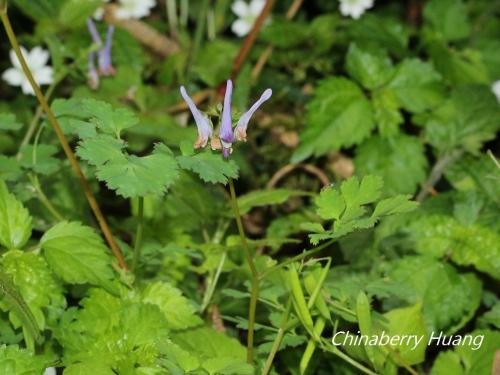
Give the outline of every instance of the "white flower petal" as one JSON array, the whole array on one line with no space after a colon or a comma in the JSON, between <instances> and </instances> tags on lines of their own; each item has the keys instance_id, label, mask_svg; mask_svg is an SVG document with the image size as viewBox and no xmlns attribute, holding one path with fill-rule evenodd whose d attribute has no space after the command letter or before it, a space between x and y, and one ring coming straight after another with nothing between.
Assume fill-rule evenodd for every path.
<instances>
[{"instance_id":1,"label":"white flower petal","mask_svg":"<svg viewBox=\"0 0 500 375\"><path fill-rule=\"evenodd\" d=\"M35 95L34 91L31 85L27 79L24 82L23 80L21 87L24 94L31 95Z\"/></svg>"},{"instance_id":2,"label":"white flower petal","mask_svg":"<svg viewBox=\"0 0 500 375\"><path fill-rule=\"evenodd\" d=\"M26 79L23 73L18 69L14 68L10 68L5 71L4 71L2 75L2 79L12 86L21 86L22 84Z\"/></svg>"},{"instance_id":3,"label":"white flower petal","mask_svg":"<svg viewBox=\"0 0 500 375\"><path fill-rule=\"evenodd\" d=\"M34 74L35 80L39 85L50 84L53 82L53 71L52 67L48 66L45 66L35 71Z\"/></svg>"},{"instance_id":4,"label":"white flower petal","mask_svg":"<svg viewBox=\"0 0 500 375\"><path fill-rule=\"evenodd\" d=\"M14 50L11 49L9 52L9 56L12 64L15 68L22 69L21 65ZM28 54L25 48L21 46L20 47L23 56L26 58Z\"/></svg>"},{"instance_id":5,"label":"white flower petal","mask_svg":"<svg viewBox=\"0 0 500 375\"><path fill-rule=\"evenodd\" d=\"M93 16L94 19L99 21L103 19L104 13L104 8L100 7L101 8L97 8L94 13Z\"/></svg>"},{"instance_id":6,"label":"white flower petal","mask_svg":"<svg viewBox=\"0 0 500 375\"><path fill-rule=\"evenodd\" d=\"M156 0L119 0L119 7L116 13L117 18L125 19L126 18L141 18L149 15L152 9L156 4Z\"/></svg>"},{"instance_id":7,"label":"white flower petal","mask_svg":"<svg viewBox=\"0 0 500 375\"><path fill-rule=\"evenodd\" d=\"M500 80L499 80L495 82L494 82L491 87L492 91L497 98L500 104Z\"/></svg>"},{"instance_id":8,"label":"white flower petal","mask_svg":"<svg viewBox=\"0 0 500 375\"><path fill-rule=\"evenodd\" d=\"M42 67L46 65L50 56L48 51L38 46L32 49L29 53L28 57L27 58L27 62L30 69L35 70Z\"/></svg>"},{"instance_id":9,"label":"white flower petal","mask_svg":"<svg viewBox=\"0 0 500 375\"><path fill-rule=\"evenodd\" d=\"M232 30L237 36L242 37L248 34L252 28L253 24L249 23L244 20L240 19L234 21L231 27Z\"/></svg>"},{"instance_id":10,"label":"white flower petal","mask_svg":"<svg viewBox=\"0 0 500 375\"><path fill-rule=\"evenodd\" d=\"M241 0L236 0L231 6L232 11L240 18L244 18L248 16L249 16L250 10L248 5L245 1Z\"/></svg>"},{"instance_id":11,"label":"white flower petal","mask_svg":"<svg viewBox=\"0 0 500 375\"><path fill-rule=\"evenodd\" d=\"M47 369L45 370L43 375L56 375L56 368L54 367L47 367L49 368L45 368Z\"/></svg>"},{"instance_id":12,"label":"white flower petal","mask_svg":"<svg viewBox=\"0 0 500 375\"><path fill-rule=\"evenodd\" d=\"M249 6L251 15L255 17L257 17L261 13L263 8L264 8L266 1L267 0L252 0Z\"/></svg>"}]
</instances>

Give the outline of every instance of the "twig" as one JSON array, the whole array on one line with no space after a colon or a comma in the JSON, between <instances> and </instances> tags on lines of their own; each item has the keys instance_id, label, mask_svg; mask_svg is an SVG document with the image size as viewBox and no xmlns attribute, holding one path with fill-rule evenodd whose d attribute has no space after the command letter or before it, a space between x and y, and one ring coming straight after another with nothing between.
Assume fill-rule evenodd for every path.
<instances>
[{"instance_id":1,"label":"twig","mask_svg":"<svg viewBox=\"0 0 500 375\"><path fill-rule=\"evenodd\" d=\"M465 151L461 149L453 151L437 160L432 169L426 181L423 185L419 193L417 194L416 199L417 202L422 202L429 194L433 189L436 183L441 179L442 175L448 166L457 160Z\"/></svg>"},{"instance_id":2,"label":"twig","mask_svg":"<svg viewBox=\"0 0 500 375\"><path fill-rule=\"evenodd\" d=\"M81 169L75 156L64 134L61 129L57 120L41 90L34 78L22 54L15 34L8 16L6 6L0 5L0 17L7 35L12 47L16 54L25 75L29 81L41 106L46 114L48 120L57 136L68 159L83 188L86 197L103 233L114 255L118 261L121 268L126 269L126 265L119 248L114 240L108 224L89 186L88 182Z\"/></svg>"},{"instance_id":3,"label":"twig","mask_svg":"<svg viewBox=\"0 0 500 375\"><path fill-rule=\"evenodd\" d=\"M328 186L330 183L329 179L323 171L317 167L311 164L288 164L278 170L271 178L268 182L266 186L267 188L271 188L275 186L278 182L280 180L285 176L290 173L295 169L300 168L312 174L318 178L324 186Z\"/></svg>"},{"instance_id":4,"label":"twig","mask_svg":"<svg viewBox=\"0 0 500 375\"><path fill-rule=\"evenodd\" d=\"M133 19L119 19L114 16L118 6L110 4L105 7L105 21L121 28L125 29L135 38L141 43L162 57L167 57L179 50L179 45L174 41L168 38L151 27L147 24L141 21Z\"/></svg>"}]
</instances>

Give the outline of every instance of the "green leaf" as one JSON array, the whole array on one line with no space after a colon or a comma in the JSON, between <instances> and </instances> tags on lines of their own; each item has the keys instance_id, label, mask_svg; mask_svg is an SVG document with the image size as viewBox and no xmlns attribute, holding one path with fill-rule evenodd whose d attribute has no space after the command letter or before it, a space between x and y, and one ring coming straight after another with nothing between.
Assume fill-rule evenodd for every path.
<instances>
[{"instance_id":1,"label":"green leaf","mask_svg":"<svg viewBox=\"0 0 500 375\"><path fill-rule=\"evenodd\" d=\"M471 29L468 19L467 10L465 5L462 0L430 0L425 5L423 12L423 16L426 23L428 23L431 28L446 40L450 41L463 39L469 36Z\"/></svg>"},{"instance_id":2,"label":"green leaf","mask_svg":"<svg viewBox=\"0 0 500 375\"><path fill-rule=\"evenodd\" d=\"M16 117L14 114L8 113L0 113L0 130L11 130L16 131L21 129L23 125L21 123L17 122Z\"/></svg>"},{"instance_id":3,"label":"green leaf","mask_svg":"<svg viewBox=\"0 0 500 375\"><path fill-rule=\"evenodd\" d=\"M477 330L465 335L469 337L467 339L463 334L465 344L458 345L452 350L440 352L431 370L430 375L477 375L481 374L488 375L490 374L500 338L500 332L488 330Z\"/></svg>"},{"instance_id":4,"label":"green leaf","mask_svg":"<svg viewBox=\"0 0 500 375\"><path fill-rule=\"evenodd\" d=\"M457 222L453 217L435 214L436 215L427 215L411 223L409 232L415 244L415 250L423 254L427 254L436 257L450 257L455 262L460 265L472 265L479 270L487 273L493 277L500 279L500 235L491 229L478 225L463 225Z\"/></svg>"},{"instance_id":5,"label":"green leaf","mask_svg":"<svg viewBox=\"0 0 500 375\"><path fill-rule=\"evenodd\" d=\"M385 276L394 285L398 285L405 294L400 297L410 304L422 303L422 310L428 333L442 331L446 334L453 334L467 323L474 315L480 304L481 292L481 282L473 273L459 273L451 264L444 264L430 257L420 256L407 256L401 259L391 262L388 266L388 272Z\"/></svg>"},{"instance_id":6,"label":"green leaf","mask_svg":"<svg viewBox=\"0 0 500 375\"><path fill-rule=\"evenodd\" d=\"M192 71L199 76L200 79L210 86L214 87L229 77L234 59L238 52L238 46L226 40L217 39L214 41L205 43L193 60Z\"/></svg>"},{"instance_id":7,"label":"green leaf","mask_svg":"<svg viewBox=\"0 0 500 375\"><path fill-rule=\"evenodd\" d=\"M496 134L500 128L500 107L495 97L492 93L489 87L481 85L467 85L458 87L447 101L433 112L425 125L425 134L427 141L442 152L448 151L458 147L462 147L473 153L478 151L484 142L494 139Z\"/></svg>"},{"instance_id":8,"label":"green leaf","mask_svg":"<svg viewBox=\"0 0 500 375\"><path fill-rule=\"evenodd\" d=\"M87 113L90 113L92 122L96 124L101 131L107 134L111 134L119 138L122 130L129 128L138 124L138 118L133 112L125 108L114 109L111 105L105 102L92 99L84 99L82 104Z\"/></svg>"},{"instance_id":9,"label":"green leaf","mask_svg":"<svg viewBox=\"0 0 500 375\"><path fill-rule=\"evenodd\" d=\"M143 293L143 301L149 303L157 305L164 314L168 324L168 328L176 330L184 329L200 325L203 321L195 312L196 310L189 300L186 299L182 294L180 290L167 283L158 281L147 286Z\"/></svg>"},{"instance_id":10,"label":"green leaf","mask_svg":"<svg viewBox=\"0 0 500 375\"><path fill-rule=\"evenodd\" d=\"M8 192L6 184L0 179L0 245L10 249L20 248L27 242L31 235L32 225L32 219L28 211L13 195Z\"/></svg>"},{"instance_id":11,"label":"green leaf","mask_svg":"<svg viewBox=\"0 0 500 375\"><path fill-rule=\"evenodd\" d=\"M39 20L43 18L49 18L53 19L57 18L58 11L62 5L66 0L39 0L35 1L29 0L13 0L13 4L14 4L21 9L23 13L35 20Z\"/></svg>"},{"instance_id":12,"label":"green leaf","mask_svg":"<svg viewBox=\"0 0 500 375\"><path fill-rule=\"evenodd\" d=\"M123 155L115 158L97 167L97 178L102 181L106 182L108 188L116 190L118 194L126 198L130 198L148 195L149 194L164 194L167 188L176 181L179 175L177 162L171 152L164 144L157 143L151 155L140 157L133 155Z\"/></svg>"},{"instance_id":13,"label":"green leaf","mask_svg":"<svg viewBox=\"0 0 500 375\"><path fill-rule=\"evenodd\" d=\"M122 151L125 146L123 142L109 135L104 135L94 138L87 138L81 141L78 146L76 152L79 157L95 166L100 166L110 161L118 160L123 158L123 154Z\"/></svg>"},{"instance_id":14,"label":"green leaf","mask_svg":"<svg viewBox=\"0 0 500 375\"><path fill-rule=\"evenodd\" d=\"M383 137L387 137L397 135L399 131L399 127L404 121L402 114L399 111L399 103L393 90L384 88L373 92L372 101L374 116L376 122L380 133Z\"/></svg>"},{"instance_id":15,"label":"green leaf","mask_svg":"<svg viewBox=\"0 0 500 375\"><path fill-rule=\"evenodd\" d=\"M203 327L173 334L172 341L183 349L196 357L202 365L201 366L211 374L233 374L238 375L253 374L252 366L246 365L246 349L235 339L227 336L208 327Z\"/></svg>"},{"instance_id":16,"label":"green leaf","mask_svg":"<svg viewBox=\"0 0 500 375\"><path fill-rule=\"evenodd\" d=\"M417 364L423 362L425 358L425 353L428 341L427 330L421 312L421 304L416 305L392 310L383 315L388 321L388 328L386 333L392 337L397 336L402 337L403 335L414 336L418 338L422 338L420 342L415 347L415 342L402 341L396 346L391 348L399 354L392 357L400 366L404 363L411 365Z\"/></svg>"},{"instance_id":17,"label":"green leaf","mask_svg":"<svg viewBox=\"0 0 500 375\"><path fill-rule=\"evenodd\" d=\"M296 47L308 40L309 34L303 31L308 28L306 23L295 20L292 21L288 19L277 17L273 17L273 21L262 30L259 36L264 41L276 47L285 49Z\"/></svg>"},{"instance_id":18,"label":"green leaf","mask_svg":"<svg viewBox=\"0 0 500 375\"><path fill-rule=\"evenodd\" d=\"M381 178L377 176L365 176L360 183L356 177L352 177L342 183L339 190L332 187L323 190L315 200L317 214L325 219L333 219L333 223L330 230L325 230L322 225L315 223L302 223L302 229L315 233L309 235L312 243L316 244L321 240L338 238L359 229L366 229L374 226L382 217L413 210L418 205L408 200L411 196L399 196L379 201L375 209L371 215L366 215L367 209L367 205L377 202L380 198L382 190L383 182Z\"/></svg>"},{"instance_id":19,"label":"green leaf","mask_svg":"<svg viewBox=\"0 0 500 375\"><path fill-rule=\"evenodd\" d=\"M2 259L2 265L5 273L11 277L14 285L18 288L19 292L24 300L29 306L39 328L44 331L46 324L46 317L44 313L52 309L57 309L61 310L65 308L66 304L61 285L55 279L44 259L40 256L33 253L25 253L18 250L11 250L4 255ZM10 318L17 328L22 322L16 315L15 311L12 310Z\"/></svg>"},{"instance_id":20,"label":"green leaf","mask_svg":"<svg viewBox=\"0 0 500 375\"><path fill-rule=\"evenodd\" d=\"M0 346L0 373L4 374L21 375L41 375L53 360L49 355L36 355L29 350L19 348L17 345L6 346L6 345Z\"/></svg>"},{"instance_id":21,"label":"green leaf","mask_svg":"<svg viewBox=\"0 0 500 375\"><path fill-rule=\"evenodd\" d=\"M20 178L22 174L21 167L19 161L14 157L9 157L4 155L0 155L0 180L9 181L14 181Z\"/></svg>"},{"instance_id":22,"label":"green leaf","mask_svg":"<svg viewBox=\"0 0 500 375\"><path fill-rule=\"evenodd\" d=\"M441 75L435 70L431 64L415 58L403 60L396 68L394 76L387 86L394 94L400 106L409 112L420 113L435 106L441 102L445 96L444 86L441 82Z\"/></svg>"},{"instance_id":23,"label":"green leaf","mask_svg":"<svg viewBox=\"0 0 500 375\"><path fill-rule=\"evenodd\" d=\"M359 143L369 136L374 126L373 114L370 103L356 84L346 78L332 77L321 81L315 91L314 97L307 106L306 120L306 126L300 137L300 145L291 158L293 162L299 162L312 155L320 156L330 151L338 150L342 147L348 147Z\"/></svg>"},{"instance_id":24,"label":"green leaf","mask_svg":"<svg viewBox=\"0 0 500 375\"><path fill-rule=\"evenodd\" d=\"M20 150L21 155L20 162L22 167L33 170L34 172L45 175L49 175L57 171L61 164L60 160L53 156L59 151L54 145L42 144L38 144L36 147L32 145L24 145Z\"/></svg>"},{"instance_id":25,"label":"green leaf","mask_svg":"<svg viewBox=\"0 0 500 375\"><path fill-rule=\"evenodd\" d=\"M384 139L375 135L358 147L354 162L360 176L371 174L382 176L385 183L385 188L384 193L387 195L402 193L406 193L410 194L414 193L418 185L426 179L427 160L424 152L424 148L417 138L402 134L398 136L390 139Z\"/></svg>"},{"instance_id":26,"label":"green leaf","mask_svg":"<svg viewBox=\"0 0 500 375\"><path fill-rule=\"evenodd\" d=\"M67 27L74 29L78 28L84 25L87 18L92 17L97 8L102 5L102 0L67 0L61 8L59 15L59 20L61 24Z\"/></svg>"},{"instance_id":27,"label":"green leaf","mask_svg":"<svg viewBox=\"0 0 500 375\"><path fill-rule=\"evenodd\" d=\"M101 239L92 228L83 225L77 222L68 222L64 221L56 225L47 231L42 237L40 242L44 255L53 271L67 283L76 284L81 284L88 283L107 287L114 276L111 266L111 260L109 255L109 251Z\"/></svg>"},{"instance_id":28,"label":"green leaf","mask_svg":"<svg viewBox=\"0 0 500 375\"><path fill-rule=\"evenodd\" d=\"M283 189L279 188L277 189L256 190L246 194L238 197L238 204L240 211L241 215L248 213L252 208L257 207L272 205L281 204L285 202L292 197L297 196L304 196L310 194L303 191L297 190Z\"/></svg>"},{"instance_id":29,"label":"green leaf","mask_svg":"<svg viewBox=\"0 0 500 375\"><path fill-rule=\"evenodd\" d=\"M195 172L204 182L227 184L229 178L237 179L238 175L238 165L233 159L225 160L220 154L211 152L210 150L203 150L199 152L183 155L176 158L181 168Z\"/></svg>"},{"instance_id":30,"label":"green leaf","mask_svg":"<svg viewBox=\"0 0 500 375\"><path fill-rule=\"evenodd\" d=\"M378 88L388 82L393 74L394 70L391 60L385 52L381 50L368 50L359 48L354 42L350 46L346 56L346 68L351 77L357 80L364 88L372 90Z\"/></svg>"}]
</instances>

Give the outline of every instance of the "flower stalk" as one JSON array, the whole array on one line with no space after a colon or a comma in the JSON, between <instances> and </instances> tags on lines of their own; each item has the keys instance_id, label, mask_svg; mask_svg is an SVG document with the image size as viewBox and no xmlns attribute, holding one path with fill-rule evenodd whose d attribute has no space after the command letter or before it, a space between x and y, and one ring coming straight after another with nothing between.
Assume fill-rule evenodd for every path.
<instances>
[{"instance_id":1,"label":"flower stalk","mask_svg":"<svg viewBox=\"0 0 500 375\"><path fill-rule=\"evenodd\" d=\"M22 53L14 31L7 13L5 4L0 4L0 18L7 35L10 43L20 63L24 73L31 85L37 99L47 116L48 121L51 125L59 140L66 155L69 160L71 165L81 184L89 204L109 245L121 268L126 270L126 265L120 250L113 237L107 221L102 212L98 203L90 189L88 182L79 165L75 155L70 146L66 137L62 131L57 120L40 88L36 82L26 62Z\"/></svg>"},{"instance_id":2,"label":"flower stalk","mask_svg":"<svg viewBox=\"0 0 500 375\"><path fill-rule=\"evenodd\" d=\"M132 271L137 274L137 269L139 261L142 244L144 225L144 197L138 197L138 225L137 225L135 241L134 246L133 260L132 267Z\"/></svg>"},{"instance_id":3,"label":"flower stalk","mask_svg":"<svg viewBox=\"0 0 500 375\"><path fill-rule=\"evenodd\" d=\"M245 257L251 273L251 292L248 317L247 353L247 362L251 365L253 362L254 336L254 331L256 310L259 287L259 276L252 257L250 251L245 235L240 212L235 191L233 179L229 178L229 185L232 205Z\"/></svg>"}]
</instances>

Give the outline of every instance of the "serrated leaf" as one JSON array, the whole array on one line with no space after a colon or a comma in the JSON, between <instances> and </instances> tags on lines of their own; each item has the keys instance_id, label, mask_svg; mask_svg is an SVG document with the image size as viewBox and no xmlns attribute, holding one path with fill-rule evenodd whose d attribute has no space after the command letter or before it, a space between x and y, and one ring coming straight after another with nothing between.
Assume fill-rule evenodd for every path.
<instances>
[{"instance_id":1,"label":"serrated leaf","mask_svg":"<svg viewBox=\"0 0 500 375\"><path fill-rule=\"evenodd\" d=\"M360 48L353 42L349 47L346 57L346 68L351 77L355 78L364 88L373 90L383 85L389 81L394 72L393 66L391 61L387 54L382 50L369 50Z\"/></svg>"},{"instance_id":2,"label":"serrated leaf","mask_svg":"<svg viewBox=\"0 0 500 375\"><path fill-rule=\"evenodd\" d=\"M98 137L85 139L80 142L77 148L77 155L84 160L95 166L100 166L109 161L119 159L123 157L122 151L125 146L122 142L111 136L104 135Z\"/></svg>"},{"instance_id":3,"label":"serrated leaf","mask_svg":"<svg viewBox=\"0 0 500 375\"><path fill-rule=\"evenodd\" d=\"M108 287L110 280L114 277L109 252L102 240L95 232L92 228L83 225L77 222L69 222L63 221L50 229L42 236L40 243L45 257L48 263L55 273L66 282L72 284L81 284L88 283Z\"/></svg>"},{"instance_id":4,"label":"serrated leaf","mask_svg":"<svg viewBox=\"0 0 500 375\"><path fill-rule=\"evenodd\" d=\"M426 179L427 160L424 152L424 148L417 138L402 134L387 140L377 136L372 137L367 141L358 147L354 161L359 175L375 174L383 177L385 187L384 194L389 195L401 193L414 193L418 185Z\"/></svg>"},{"instance_id":5,"label":"serrated leaf","mask_svg":"<svg viewBox=\"0 0 500 375\"><path fill-rule=\"evenodd\" d=\"M416 113L420 113L439 104L445 97L444 85L441 83L442 79L440 74L435 70L431 64L415 58L403 60L396 68L396 72L387 86L394 94L401 107L410 112Z\"/></svg>"},{"instance_id":6,"label":"serrated leaf","mask_svg":"<svg viewBox=\"0 0 500 375\"><path fill-rule=\"evenodd\" d=\"M478 225L463 225L457 222L453 217L435 214L433 215L427 215L413 222L410 227L410 231L411 237L415 243L415 250L423 254L427 254L436 257L449 256L456 263L462 265L472 265L481 271L485 272L500 280L500 236L494 231L488 228Z\"/></svg>"},{"instance_id":7,"label":"serrated leaf","mask_svg":"<svg viewBox=\"0 0 500 375\"><path fill-rule=\"evenodd\" d=\"M440 352L430 372L430 375L477 375L482 374L487 375L491 374L496 353L498 352L498 342L500 342L500 332L489 330L477 330L467 334L471 336L471 345L458 345L452 350Z\"/></svg>"},{"instance_id":8,"label":"serrated leaf","mask_svg":"<svg viewBox=\"0 0 500 375\"><path fill-rule=\"evenodd\" d=\"M382 179L377 176L365 176L360 182L356 177L352 177L342 183L341 187L336 189L330 187L322 191L319 197L315 199L316 209L318 215L325 219L334 219L330 229L324 229L322 225L318 223L302 223L301 227L305 230L314 233L309 235L311 242L316 245L319 241L327 239L335 239L359 229L366 229L374 226L382 217L402 212L410 211L416 207L416 204L408 201L409 196L398 196L393 198L380 201L376 208L371 215L366 215L367 205L377 202L381 194L383 183Z\"/></svg>"},{"instance_id":9,"label":"serrated leaf","mask_svg":"<svg viewBox=\"0 0 500 375\"><path fill-rule=\"evenodd\" d=\"M393 90L383 88L373 92L372 101L374 116L376 122L380 133L383 137L393 136L399 133L399 127L403 122L403 117L399 110L399 104L397 99Z\"/></svg>"},{"instance_id":10,"label":"serrated leaf","mask_svg":"<svg viewBox=\"0 0 500 375\"><path fill-rule=\"evenodd\" d=\"M279 189L256 190L244 195L238 197L238 204L241 214L245 214L249 212L252 208L257 207L272 205L281 204L285 202L289 199L294 196L302 196L310 194L303 191L297 190L283 189L277 188Z\"/></svg>"},{"instance_id":11,"label":"serrated leaf","mask_svg":"<svg viewBox=\"0 0 500 375\"><path fill-rule=\"evenodd\" d=\"M138 118L133 112L125 108L114 109L111 105L105 102L92 99L85 99L83 102L83 106L87 113L91 113L91 119L101 131L107 134L111 134L119 138L122 130L129 128L138 124Z\"/></svg>"},{"instance_id":12,"label":"serrated leaf","mask_svg":"<svg viewBox=\"0 0 500 375\"><path fill-rule=\"evenodd\" d=\"M321 81L315 91L314 97L307 106L307 111L305 120L306 124L305 129L300 136L300 145L291 158L293 162L299 162L313 155L317 157L323 155L327 152L358 144L366 138L374 127L373 113L370 103L361 90L355 83L345 78L332 77Z\"/></svg>"},{"instance_id":13,"label":"serrated leaf","mask_svg":"<svg viewBox=\"0 0 500 375\"><path fill-rule=\"evenodd\" d=\"M168 283L162 282L154 282L156 283L149 284L143 292L143 301L149 303L157 305L164 314L168 324L168 328L176 330L184 329L200 325L204 322L195 312L195 309L191 302L185 298L180 290Z\"/></svg>"},{"instance_id":14,"label":"serrated leaf","mask_svg":"<svg viewBox=\"0 0 500 375\"><path fill-rule=\"evenodd\" d=\"M31 235L32 225L32 219L28 211L13 195L8 192L6 184L0 179L0 245L10 249L20 248L27 242Z\"/></svg>"},{"instance_id":15,"label":"serrated leaf","mask_svg":"<svg viewBox=\"0 0 500 375\"><path fill-rule=\"evenodd\" d=\"M50 309L64 309L66 305L66 301L63 295L63 291L61 286L55 279L43 257L32 253L25 253L18 250L11 250L4 255L2 259L2 264L4 272L11 277L14 285L18 288L19 292L24 300L29 306L39 328L44 331L46 324L46 317L44 313ZM16 312L12 310L10 318L14 323L18 327L22 322L18 317L11 315Z\"/></svg>"},{"instance_id":16,"label":"serrated leaf","mask_svg":"<svg viewBox=\"0 0 500 375\"><path fill-rule=\"evenodd\" d=\"M9 345L11 346L2 345L0 348L0 373L4 374L41 375L53 360L50 355L36 355L29 350L20 348L16 345Z\"/></svg>"},{"instance_id":17,"label":"serrated leaf","mask_svg":"<svg viewBox=\"0 0 500 375\"><path fill-rule=\"evenodd\" d=\"M239 167L234 160L224 160L220 154L213 153L209 150L203 150L205 151L198 152L192 155L183 155L176 158L181 168L195 172L204 182L227 184L229 178L237 179Z\"/></svg>"},{"instance_id":18,"label":"serrated leaf","mask_svg":"<svg viewBox=\"0 0 500 375\"><path fill-rule=\"evenodd\" d=\"M177 162L169 149L164 144L157 144L151 155L140 157L133 155L123 155L101 165L97 169L97 178L102 181L106 182L107 187L114 190L120 195L126 198L130 198L148 195L149 194L164 194L168 187L176 181L179 175Z\"/></svg>"},{"instance_id":19,"label":"serrated leaf","mask_svg":"<svg viewBox=\"0 0 500 375\"><path fill-rule=\"evenodd\" d=\"M430 257L420 256L408 256L390 263L388 269L387 277L390 282L399 286L404 293L400 298L409 303L413 304L418 302L422 302L423 314L428 332L437 332L442 331L448 335L454 333L466 324L474 315L480 304L482 286L480 280L471 273L459 273L451 264L444 264Z\"/></svg>"},{"instance_id":20,"label":"serrated leaf","mask_svg":"<svg viewBox=\"0 0 500 375\"><path fill-rule=\"evenodd\" d=\"M465 38L469 35L471 28L468 20L467 9L462 0L431 0L424 5L423 15L425 22L436 32L446 40L457 40Z\"/></svg>"},{"instance_id":21,"label":"serrated leaf","mask_svg":"<svg viewBox=\"0 0 500 375\"><path fill-rule=\"evenodd\" d=\"M450 98L441 106L434 111L425 125L425 134L427 141L443 153L461 147L473 153L477 152L481 147L484 142L495 138L496 134L500 128L500 107L495 97L489 87L481 85L468 85L464 86L460 86L452 93Z\"/></svg>"},{"instance_id":22,"label":"serrated leaf","mask_svg":"<svg viewBox=\"0 0 500 375\"><path fill-rule=\"evenodd\" d=\"M0 130L11 130L16 131L21 129L23 125L21 123L17 122L16 117L14 114L8 113L0 113Z\"/></svg>"},{"instance_id":23,"label":"serrated leaf","mask_svg":"<svg viewBox=\"0 0 500 375\"><path fill-rule=\"evenodd\" d=\"M37 173L45 175L51 174L57 171L61 163L60 160L53 156L59 150L54 145L42 144L38 144L36 147L32 145L25 145L20 149L21 157L19 161L22 167L29 169L31 169Z\"/></svg>"}]
</instances>

